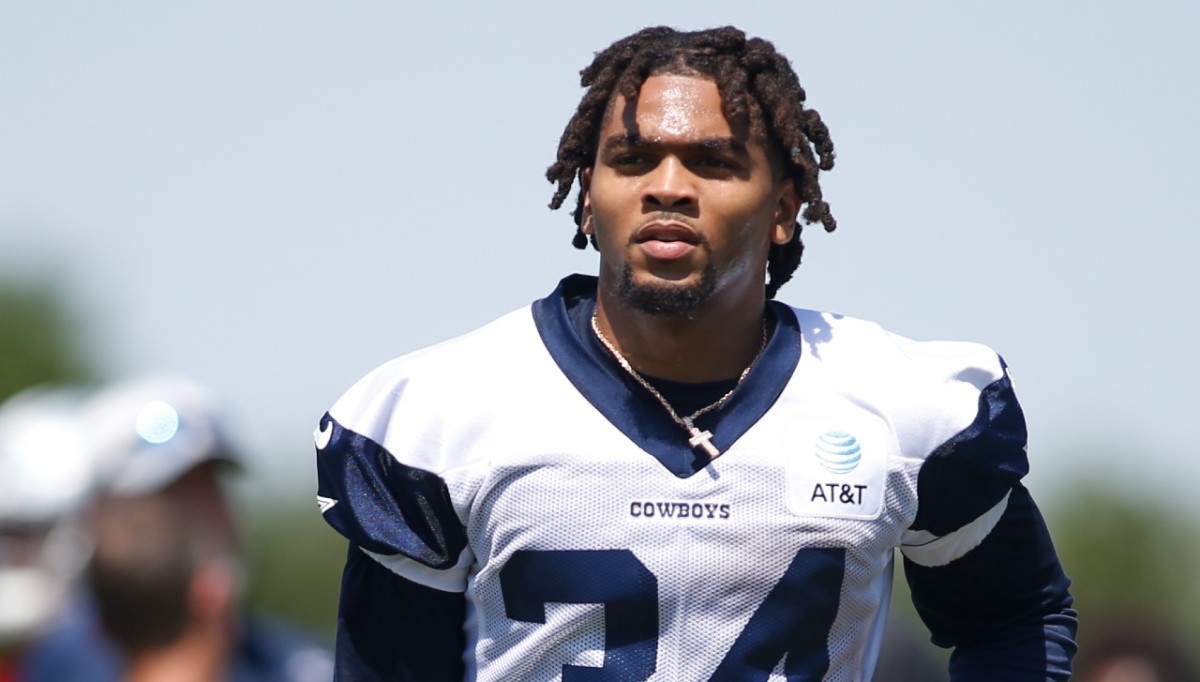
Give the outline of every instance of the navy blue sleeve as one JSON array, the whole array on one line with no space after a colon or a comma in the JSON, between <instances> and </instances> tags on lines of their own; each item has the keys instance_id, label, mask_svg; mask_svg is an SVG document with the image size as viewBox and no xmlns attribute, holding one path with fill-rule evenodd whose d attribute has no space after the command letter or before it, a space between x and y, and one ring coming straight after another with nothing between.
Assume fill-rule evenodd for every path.
<instances>
[{"instance_id":1,"label":"navy blue sleeve","mask_svg":"<svg viewBox=\"0 0 1200 682\"><path fill-rule=\"evenodd\" d=\"M437 590L403 579L351 544L344 569L338 615L335 657L335 680L346 682L417 682L455 681L463 679L465 639L463 628L465 616L465 596L460 593Z\"/></svg>"},{"instance_id":2,"label":"navy blue sleeve","mask_svg":"<svg viewBox=\"0 0 1200 682\"><path fill-rule=\"evenodd\" d=\"M905 559L905 573L917 611L931 631L935 645L954 648L949 668L953 682L1022 682L1067 681L1070 676L1077 622L1069 589L1070 582L1063 571L1043 519L1027 490L1018 483L1011 492L1005 513L979 546L944 566L926 567Z\"/></svg>"}]
</instances>

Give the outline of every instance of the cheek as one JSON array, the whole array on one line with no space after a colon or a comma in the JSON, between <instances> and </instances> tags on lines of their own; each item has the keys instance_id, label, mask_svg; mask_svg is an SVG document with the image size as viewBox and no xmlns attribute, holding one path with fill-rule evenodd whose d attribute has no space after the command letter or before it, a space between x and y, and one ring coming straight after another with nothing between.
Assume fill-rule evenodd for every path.
<instances>
[{"instance_id":1,"label":"cheek","mask_svg":"<svg viewBox=\"0 0 1200 682\"><path fill-rule=\"evenodd\" d=\"M603 238L620 229L623 215L627 221L629 215L628 202L624 200L622 193L615 188L610 187L592 188L589 195L592 227L598 238Z\"/></svg>"},{"instance_id":2,"label":"cheek","mask_svg":"<svg viewBox=\"0 0 1200 682\"><path fill-rule=\"evenodd\" d=\"M751 244L762 243L764 249L769 248L775 225L776 212L774 204L769 201L766 195L756 194L748 199L745 195L730 198L734 200L723 203L724 208L719 216L713 215L727 228L724 232L724 240L746 252L746 257L753 257L758 250L746 247Z\"/></svg>"}]
</instances>

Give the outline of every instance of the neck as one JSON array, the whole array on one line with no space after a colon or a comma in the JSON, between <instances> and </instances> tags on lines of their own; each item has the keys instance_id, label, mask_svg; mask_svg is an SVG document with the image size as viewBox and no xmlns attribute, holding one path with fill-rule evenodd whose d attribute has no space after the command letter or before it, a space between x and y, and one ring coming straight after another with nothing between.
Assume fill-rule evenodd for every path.
<instances>
[{"instance_id":1,"label":"neck","mask_svg":"<svg viewBox=\"0 0 1200 682\"><path fill-rule=\"evenodd\" d=\"M649 314L633 308L600 289L597 299L597 322L602 332L639 373L668 380L695 383L737 379L758 354L762 346L764 330L765 297L760 295L757 301L730 306L709 306L688 317L666 317Z\"/></svg>"}]
</instances>

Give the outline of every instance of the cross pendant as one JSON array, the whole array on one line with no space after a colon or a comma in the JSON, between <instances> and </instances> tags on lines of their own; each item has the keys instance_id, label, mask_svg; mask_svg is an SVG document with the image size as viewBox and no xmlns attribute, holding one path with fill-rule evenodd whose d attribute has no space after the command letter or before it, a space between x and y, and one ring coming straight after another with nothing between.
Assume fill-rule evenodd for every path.
<instances>
[{"instance_id":1,"label":"cross pendant","mask_svg":"<svg viewBox=\"0 0 1200 682\"><path fill-rule=\"evenodd\" d=\"M708 455L710 459L714 459L720 455L720 452L711 442L713 435L709 430L701 431L698 427L689 424L689 433L691 437L688 442L693 448L700 447Z\"/></svg>"}]
</instances>

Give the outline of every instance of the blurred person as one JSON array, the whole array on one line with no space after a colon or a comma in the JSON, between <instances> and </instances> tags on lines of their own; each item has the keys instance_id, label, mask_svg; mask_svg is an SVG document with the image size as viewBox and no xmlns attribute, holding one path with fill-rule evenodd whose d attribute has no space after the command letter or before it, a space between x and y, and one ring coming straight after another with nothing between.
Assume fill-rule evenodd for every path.
<instances>
[{"instance_id":1,"label":"blurred person","mask_svg":"<svg viewBox=\"0 0 1200 682\"><path fill-rule=\"evenodd\" d=\"M74 390L40 387L26 390L0 405L0 682L24 681L39 640L57 625L87 557L90 544L81 527L80 510L87 499L92 481L92 470L77 425L78 393Z\"/></svg>"},{"instance_id":2,"label":"blurred person","mask_svg":"<svg viewBox=\"0 0 1200 682\"><path fill-rule=\"evenodd\" d=\"M279 624L245 614L240 603L245 584L233 504L222 483L223 473L239 468L239 454L231 442L215 401L204 389L184 379L168 377L127 381L104 390L87 402L82 426L90 442L101 489L93 508L95 551L87 573L95 610L88 627L58 642L59 661L70 661L70 670L46 671L46 680L131 681L327 682L332 676L332 662L326 651Z\"/></svg>"},{"instance_id":3,"label":"blurred person","mask_svg":"<svg viewBox=\"0 0 1200 682\"><path fill-rule=\"evenodd\" d=\"M125 680L132 682L160 680L197 681L221 680L234 643L229 634L236 626L238 583L236 560L206 530L207 520L184 499L169 492L131 497L111 497L100 502L96 514L95 533L97 549L88 571L102 627L127 661Z\"/></svg>"},{"instance_id":4,"label":"blurred person","mask_svg":"<svg viewBox=\"0 0 1200 682\"><path fill-rule=\"evenodd\" d=\"M1081 639L1074 682L1200 682L1200 674L1192 657L1172 629L1154 619L1138 615L1125 614L1119 617L1111 616L1097 624L1088 637Z\"/></svg>"}]
</instances>

